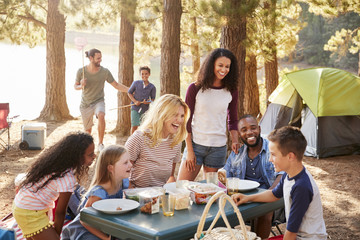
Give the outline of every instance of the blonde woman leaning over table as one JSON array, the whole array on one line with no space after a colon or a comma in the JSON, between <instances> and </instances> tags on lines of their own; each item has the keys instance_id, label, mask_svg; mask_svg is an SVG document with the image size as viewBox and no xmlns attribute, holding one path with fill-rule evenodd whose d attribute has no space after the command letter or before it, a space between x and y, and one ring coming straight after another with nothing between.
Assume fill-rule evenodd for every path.
<instances>
[{"instance_id":1,"label":"blonde woman leaning over table","mask_svg":"<svg viewBox=\"0 0 360 240\"><path fill-rule=\"evenodd\" d=\"M189 115L189 109L186 103L178 96L170 94L166 94L155 101L150 107L149 111L146 112L142 123L138 129L129 137L125 145L129 152L133 168L130 177L130 183L131 187L143 187L162 186L166 183L175 181L174 175L176 163L180 161L181 151L181 144L186 136L186 125Z\"/></svg>"}]
</instances>

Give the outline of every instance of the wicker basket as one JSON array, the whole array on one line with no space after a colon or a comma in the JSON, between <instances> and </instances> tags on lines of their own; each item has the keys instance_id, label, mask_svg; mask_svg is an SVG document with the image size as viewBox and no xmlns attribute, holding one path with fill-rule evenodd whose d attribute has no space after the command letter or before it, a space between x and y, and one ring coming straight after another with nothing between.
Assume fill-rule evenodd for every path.
<instances>
[{"instance_id":1,"label":"wicker basket","mask_svg":"<svg viewBox=\"0 0 360 240\"><path fill-rule=\"evenodd\" d=\"M247 231L246 227L240 212L238 208L232 199L227 195L223 192L219 192L212 196L205 207L198 226L197 231L194 236L194 239L197 240L201 239L202 240L261 240L261 238L257 237L254 232ZM233 207L239 221L240 227L242 229L235 229L231 228L225 213L224 208L227 200ZM211 206L219 197L219 210L212 223L207 231L203 231L204 226L207 214ZM221 227L213 228L220 216L221 215L225 223L226 227Z\"/></svg>"}]
</instances>

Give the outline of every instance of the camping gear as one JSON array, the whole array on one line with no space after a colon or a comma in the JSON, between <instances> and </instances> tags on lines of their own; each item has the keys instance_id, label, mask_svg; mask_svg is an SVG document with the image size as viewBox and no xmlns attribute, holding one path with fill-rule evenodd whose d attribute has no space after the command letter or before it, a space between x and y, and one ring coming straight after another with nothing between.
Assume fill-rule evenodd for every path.
<instances>
[{"instance_id":1,"label":"camping gear","mask_svg":"<svg viewBox=\"0 0 360 240\"><path fill-rule=\"evenodd\" d=\"M19 116L20 115L18 115L11 117L8 116L9 112L10 112L9 103L0 103L0 145L6 149L9 150L10 148L10 129L13 119ZM1 135L7 132L7 142L1 138Z\"/></svg>"},{"instance_id":2,"label":"camping gear","mask_svg":"<svg viewBox=\"0 0 360 240\"><path fill-rule=\"evenodd\" d=\"M281 82L269 98L270 103L266 111L259 124L261 128L262 136L266 137L272 130L288 125L300 127L307 141L306 156L318 157L326 157L342 155L360 154L360 78L353 74L340 69L330 68L311 68L292 72L285 74Z\"/></svg>"},{"instance_id":3,"label":"camping gear","mask_svg":"<svg viewBox=\"0 0 360 240\"><path fill-rule=\"evenodd\" d=\"M46 135L46 123L40 122L36 123L29 123L22 126L22 137L20 145L20 149L25 150L29 149L32 150L40 150L44 148Z\"/></svg>"},{"instance_id":4,"label":"camping gear","mask_svg":"<svg viewBox=\"0 0 360 240\"><path fill-rule=\"evenodd\" d=\"M74 40L75 45L77 48L77 49L82 51L82 65L83 65L82 69L82 73L83 79L85 78L84 75L84 54L83 50L84 48L87 44L87 39L82 37L76 37Z\"/></svg>"},{"instance_id":5,"label":"camping gear","mask_svg":"<svg viewBox=\"0 0 360 240\"><path fill-rule=\"evenodd\" d=\"M219 239L226 240L260 240L260 238L256 236L256 234L247 230L244 222L240 212L234 201L227 195L224 192L220 191L213 195L205 207L198 226L197 231L194 236L195 240L203 239L204 240L215 240ZM233 207L238 219L240 225L240 229L236 228L237 229L232 229L227 219L224 209L227 200ZM207 231L203 231L204 226L207 214L211 206L219 198L218 204L219 206L219 210L212 223ZM220 216L221 215L225 223L226 227L221 227L213 228Z\"/></svg>"}]
</instances>

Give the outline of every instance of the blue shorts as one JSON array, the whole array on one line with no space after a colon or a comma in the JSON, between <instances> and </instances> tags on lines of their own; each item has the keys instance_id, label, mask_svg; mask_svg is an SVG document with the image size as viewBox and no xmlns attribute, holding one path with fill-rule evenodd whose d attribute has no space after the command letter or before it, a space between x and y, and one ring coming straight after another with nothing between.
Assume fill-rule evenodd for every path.
<instances>
[{"instance_id":1,"label":"blue shorts","mask_svg":"<svg viewBox=\"0 0 360 240\"><path fill-rule=\"evenodd\" d=\"M196 164L199 165L203 165L207 167L214 168L223 168L226 162L227 149L227 145L220 147L210 147L197 144L193 142L192 143L193 147L196 158ZM185 147L182 160L186 160L187 152L187 148Z\"/></svg>"},{"instance_id":2,"label":"blue shorts","mask_svg":"<svg viewBox=\"0 0 360 240\"><path fill-rule=\"evenodd\" d=\"M140 126L140 122L143 115L144 114L140 114L138 111L131 109L131 126Z\"/></svg>"}]
</instances>

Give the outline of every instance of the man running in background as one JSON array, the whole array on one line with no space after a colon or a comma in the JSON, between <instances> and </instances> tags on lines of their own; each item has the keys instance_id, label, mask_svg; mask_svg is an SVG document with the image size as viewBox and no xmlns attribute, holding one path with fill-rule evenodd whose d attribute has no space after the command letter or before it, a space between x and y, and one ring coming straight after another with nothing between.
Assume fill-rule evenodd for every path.
<instances>
[{"instance_id":1,"label":"man running in background","mask_svg":"<svg viewBox=\"0 0 360 240\"><path fill-rule=\"evenodd\" d=\"M101 66L102 56L101 52L97 49L92 49L85 52L86 57L89 58L90 63L86 66L78 70L74 87L77 90L82 90L82 96L80 110L85 131L91 133L93 122L93 116L95 115L98 120L98 136L99 142L97 150L100 152L104 147L103 140L105 132L105 113L104 90L105 81L111 84L116 90L123 92L127 92L129 88L124 85L117 82L108 69Z\"/></svg>"}]
</instances>

